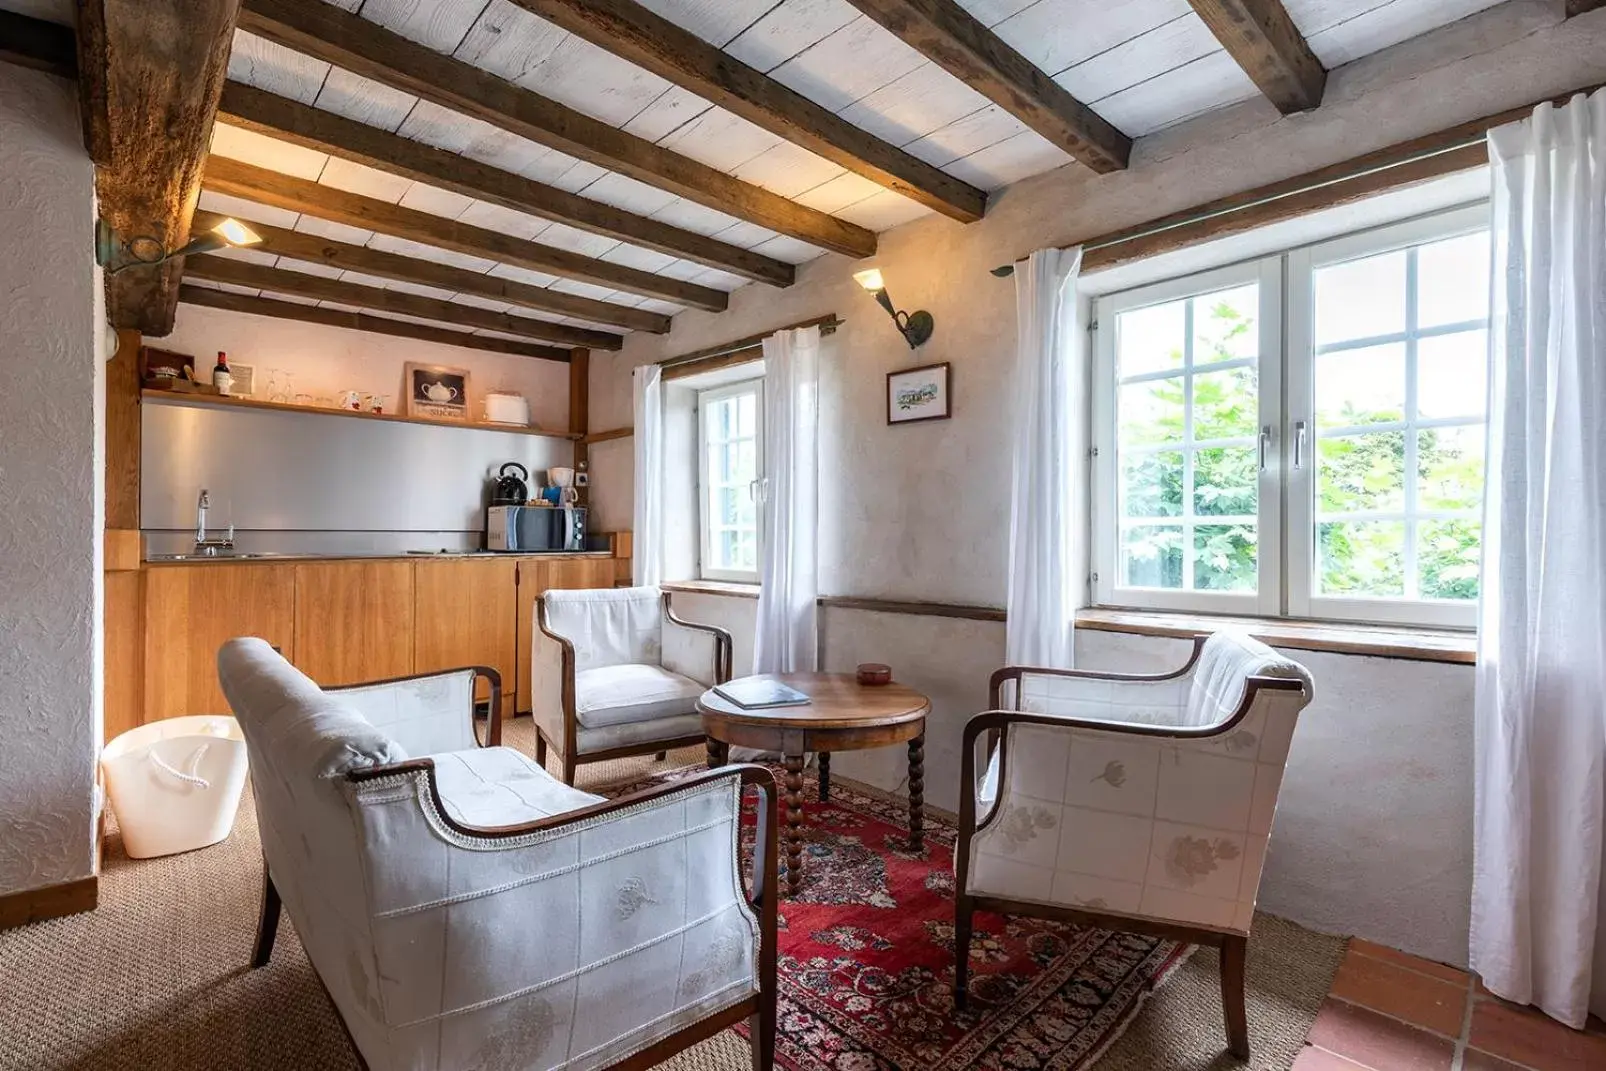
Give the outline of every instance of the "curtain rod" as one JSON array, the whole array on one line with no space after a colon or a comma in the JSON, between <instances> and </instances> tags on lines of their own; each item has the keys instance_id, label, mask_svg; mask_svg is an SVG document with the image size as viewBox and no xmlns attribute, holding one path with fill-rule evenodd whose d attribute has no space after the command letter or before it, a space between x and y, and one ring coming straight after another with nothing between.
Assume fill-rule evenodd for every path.
<instances>
[{"instance_id":1,"label":"curtain rod","mask_svg":"<svg viewBox=\"0 0 1606 1071\"><path fill-rule=\"evenodd\" d=\"M1330 187L1344 184L1451 153L1463 151L1486 142L1485 134L1380 164L1367 167L1239 204L1201 212L1182 218L1105 238L1097 238L1081 245L1084 253L1110 248L1152 237L1182 228L1237 214ZM1006 279L1015 273L1014 262L991 269L990 275Z\"/></svg>"},{"instance_id":2,"label":"curtain rod","mask_svg":"<svg viewBox=\"0 0 1606 1071\"><path fill-rule=\"evenodd\" d=\"M822 336L832 334L845 322L833 313L811 319L775 328L764 333L743 338L718 346L653 362L666 369L727 356L760 346L764 339L778 332L816 326L820 328Z\"/></svg>"}]
</instances>

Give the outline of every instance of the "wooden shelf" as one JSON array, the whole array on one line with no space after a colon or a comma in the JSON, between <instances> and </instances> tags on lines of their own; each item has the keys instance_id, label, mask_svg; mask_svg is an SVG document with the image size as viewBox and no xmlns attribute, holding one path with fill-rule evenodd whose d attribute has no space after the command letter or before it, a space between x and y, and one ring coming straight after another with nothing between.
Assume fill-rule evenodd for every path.
<instances>
[{"instance_id":1,"label":"wooden shelf","mask_svg":"<svg viewBox=\"0 0 1606 1071\"><path fill-rule=\"evenodd\" d=\"M381 414L345 409L305 406L244 398L188 393L146 388L141 391L142 399L168 404L222 408L239 408L393 422L559 438L574 441L582 437L568 432L554 432L537 428L421 417L411 417L390 413Z\"/></svg>"}]
</instances>

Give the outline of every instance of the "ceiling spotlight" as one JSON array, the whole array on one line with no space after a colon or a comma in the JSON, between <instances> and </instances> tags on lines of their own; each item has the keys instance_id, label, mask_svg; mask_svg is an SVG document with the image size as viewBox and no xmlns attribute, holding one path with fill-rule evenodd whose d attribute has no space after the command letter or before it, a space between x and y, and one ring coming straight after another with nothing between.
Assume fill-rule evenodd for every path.
<instances>
[{"instance_id":1,"label":"ceiling spotlight","mask_svg":"<svg viewBox=\"0 0 1606 1071\"><path fill-rule=\"evenodd\" d=\"M892 318L912 350L929 340L934 329L934 320L930 313L922 310L907 314L896 309L886 289L882 273L879 269L872 268L854 274L854 279L867 291L871 293Z\"/></svg>"}]
</instances>

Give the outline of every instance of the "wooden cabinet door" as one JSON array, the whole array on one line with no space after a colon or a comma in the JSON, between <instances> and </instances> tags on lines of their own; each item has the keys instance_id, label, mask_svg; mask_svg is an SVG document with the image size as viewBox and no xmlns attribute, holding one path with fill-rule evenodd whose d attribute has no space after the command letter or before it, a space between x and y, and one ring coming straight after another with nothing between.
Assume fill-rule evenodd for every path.
<instances>
[{"instance_id":1,"label":"wooden cabinet door","mask_svg":"<svg viewBox=\"0 0 1606 1071\"><path fill-rule=\"evenodd\" d=\"M615 562L610 558L591 559L524 559L519 562L517 621L517 666L516 711L527 714L532 708L532 643L535 630L535 599L549 588L567 590L612 587L614 583Z\"/></svg>"},{"instance_id":2,"label":"wooden cabinet door","mask_svg":"<svg viewBox=\"0 0 1606 1071\"><path fill-rule=\"evenodd\" d=\"M295 565L226 563L154 567L145 570L144 721L183 715L226 712L228 708L217 681L216 657L219 647L229 639L242 636L262 637L294 661Z\"/></svg>"},{"instance_id":3,"label":"wooden cabinet door","mask_svg":"<svg viewBox=\"0 0 1606 1071\"><path fill-rule=\"evenodd\" d=\"M347 561L296 564L295 569L295 664L319 685L332 686L380 680L412 674L414 662L414 563L409 561Z\"/></svg>"},{"instance_id":4,"label":"wooden cabinet door","mask_svg":"<svg viewBox=\"0 0 1606 1071\"><path fill-rule=\"evenodd\" d=\"M104 670L103 741L110 741L116 736L143 723L145 697L144 693L145 575L143 571L117 571L104 573Z\"/></svg>"},{"instance_id":5,"label":"wooden cabinet door","mask_svg":"<svg viewBox=\"0 0 1606 1071\"><path fill-rule=\"evenodd\" d=\"M413 672L424 673L473 665L489 666L501 674L503 687L502 712L505 717L512 713L515 698L517 626L517 563L512 559L468 559L449 561L423 561L415 563L415 596ZM481 699L488 699L488 690L482 685Z\"/></svg>"}]
</instances>

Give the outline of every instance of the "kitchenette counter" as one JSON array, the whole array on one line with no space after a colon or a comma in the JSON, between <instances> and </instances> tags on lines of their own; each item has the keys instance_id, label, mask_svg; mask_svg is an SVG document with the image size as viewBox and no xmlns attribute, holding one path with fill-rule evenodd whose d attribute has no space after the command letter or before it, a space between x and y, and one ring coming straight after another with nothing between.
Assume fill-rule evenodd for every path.
<instances>
[{"instance_id":1,"label":"kitchenette counter","mask_svg":"<svg viewBox=\"0 0 1606 1071\"><path fill-rule=\"evenodd\" d=\"M449 550L400 552L386 550L369 552L354 551L338 552L252 552L248 551L208 555L186 553L149 555L143 560L147 566L240 563L374 561L421 561L479 559L495 559L584 560L613 558L613 553L607 550L589 551L513 552L477 550L473 551L455 551Z\"/></svg>"}]
</instances>

